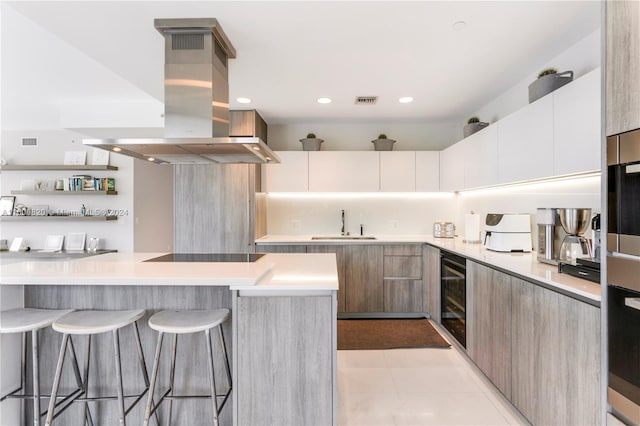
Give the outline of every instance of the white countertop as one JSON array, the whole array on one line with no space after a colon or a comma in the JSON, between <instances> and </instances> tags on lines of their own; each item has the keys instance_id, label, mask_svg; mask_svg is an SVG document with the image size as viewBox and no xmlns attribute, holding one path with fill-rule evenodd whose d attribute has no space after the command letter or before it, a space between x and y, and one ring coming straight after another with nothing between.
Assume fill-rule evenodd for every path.
<instances>
[{"instance_id":1,"label":"white countertop","mask_svg":"<svg viewBox=\"0 0 640 426\"><path fill-rule=\"evenodd\" d=\"M505 253L486 250L482 244L466 244L459 238L450 239L444 238L435 238L430 236L425 242L434 246L459 254L472 260L478 261L544 284L575 294L594 301L601 302L601 286L590 281L559 273L556 266L545 264L537 261L535 252L525 253Z\"/></svg>"},{"instance_id":2,"label":"white countertop","mask_svg":"<svg viewBox=\"0 0 640 426\"><path fill-rule=\"evenodd\" d=\"M480 244L464 244L461 238L435 238L431 235L421 235L372 235L377 239L371 240L312 240L310 235L268 235L256 240L257 244L307 245L316 244L376 244L399 243L426 243L461 255L470 259L475 260L534 281L539 282L594 301L599 303L601 299L601 286L590 281L559 273L556 266L541 263L537 261L535 252L527 253L504 253L487 250Z\"/></svg>"},{"instance_id":3,"label":"white countertop","mask_svg":"<svg viewBox=\"0 0 640 426\"><path fill-rule=\"evenodd\" d=\"M158 286L162 285L195 286L229 286L231 290L276 290L297 291L338 290L337 264L335 254L268 254L253 262L186 262L180 263L143 261L168 253L109 253L101 255L78 259L17 260L3 261L0 276L0 284L5 285L133 285Z\"/></svg>"}]
</instances>

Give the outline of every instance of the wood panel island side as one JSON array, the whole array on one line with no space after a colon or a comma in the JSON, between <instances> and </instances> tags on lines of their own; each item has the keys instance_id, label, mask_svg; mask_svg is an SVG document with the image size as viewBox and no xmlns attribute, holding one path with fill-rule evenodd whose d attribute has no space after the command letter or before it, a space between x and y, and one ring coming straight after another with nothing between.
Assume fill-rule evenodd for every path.
<instances>
[{"instance_id":1,"label":"wood panel island side","mask_svg":"<svg viewBox=\"0 0 640 426\"><path fill-rule=\"evenodd\" d=\"M143 308L147 314L139 322L142 343L149 370L152 363L157 334L147 326L147 319L156 312L167 309L204 309L229 308L232 312L231 322L223 326L232 366L233 396L221 413L221 425L337 425L336 332L338 276L335 254L268 254L253 262L242 263L192 262L181 263L145 262L164 253L110 253L89 258L16 261L3 264L0 280L4 294L22 294L14 289L23 288L24 298L11 303L23 307L109 310ZM179 336L175 384L176 394L206 394L209 385L205 342L200 334ZM115 394L115 379L112 342L108 333L91 341L89 396ZM125 395L136 393L145 386L139 368L132 329L128 327L121 331L122 363ZM49 328L42 331L40 339L40 369L42 394L48 394L52 384L61 336ZM176 400L173 404L173 425L210 424L211 405L203 400ZM15 388L19 383L20 339L3 338L2 391ZM91 413L96 424L117 424L117 404L113 402L90 403ZM2 413L2 418L17 418L21 424L31 423L31 402L27 401L22 406L4 401L0 409L17 411ZM164 345L155 398L167 389L170 361L170 345ZM226 385L222 357L214 339L216 383L222 394ZM83 405L75 403L57 419L57 424L76 424ZM144 402L135 407L127 417L128 424L141 424L144 414ZM76 382L68 364L64 371L61 392L70 391ZM84 338L74 339L81 363L85 348ZM166 421L166 403L158 411L161 423ZM8 359L17 360L16 366L6 363Z\"/></svg>"}]
</instances>

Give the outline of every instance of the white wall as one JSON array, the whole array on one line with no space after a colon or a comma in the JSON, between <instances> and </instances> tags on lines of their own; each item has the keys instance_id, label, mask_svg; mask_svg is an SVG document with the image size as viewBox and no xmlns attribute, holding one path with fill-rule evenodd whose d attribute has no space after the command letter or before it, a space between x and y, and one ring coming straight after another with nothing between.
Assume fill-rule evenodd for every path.
<instances>
[{"instance_id":1,"label":"white wall","mask_svg":"<svg viewBox=\"0 0 640 426\"><path fill-rule=\"evenodd\" d=\"M440 150L459 140L462 136L462 126L454 123L338 123L314 122L312 123L270 125L268 129L268 145L275 150L302 150L302 146L299 140L306 137L307 133L314 133L318 138L323 139L322 150L373 150L372 140L377 139L378 135L382 133L395 140L394 150Z\"/></svg>"},{"instance_id":2,"label":"white wall","mask_svg":"<svg viewBox=\"0 0 640 426\"><path fill-rule=\"evenodd\" d=\"M491 101L461 118L461 124L465 123L467 118L474 115L478 116L482 121L492 123L520 109L528 104L528 87L537 77L539 72L550 67L556 68L560 72L573 70L575 79L601 66L601 35L599 29L560 54L539 66L515 85L508 89Z\"/></svg>"},{"instance_id":3,"label":"white wall","mask_svg":"<svg viewBox=\"0 0 640 426\"><path fill-rule=\"evenodd\" d=\"M118 171L89 171L85 172L69 171L5 171L1 173L0 191L2 195L10 195L12 190L19 190L22 180L38 179L47 181L69 177L75 174L88 174L99 177L115 177L118 194L114 196L88 195L16 195L16 202L30 207L34 205L48 205L51 210L62 209L72 211L79 211L83 203L87 209L111 209L119 211L122 215L115 221L95 222L77 221L0 222L0 238L11 240L16 237L24 237L31 248L43 248L46 235L53 234L67 235L72 232L86 232L88 238L98 236L101 240L101 247L127 252L133 251L133 159L112 153L110 157L110 164L119 167ZM87 163L90 163L93 148L82 145L82 134L64 130L24 130L22 131L3 131L0 155L10 164L63 164L65 151L87 151ZM38 147L21 147L21 137L38 137Z\"/></svg>"}]
</instances>

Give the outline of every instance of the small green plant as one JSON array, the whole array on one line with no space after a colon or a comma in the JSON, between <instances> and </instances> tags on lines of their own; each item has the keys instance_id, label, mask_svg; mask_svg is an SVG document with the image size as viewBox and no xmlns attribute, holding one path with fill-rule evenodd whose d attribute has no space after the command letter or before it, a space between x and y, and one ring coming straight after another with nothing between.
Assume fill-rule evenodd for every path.
<instances>
[{"instance_id":1,"label":"small green plant","mask_svg":"<svg viewBox=\"0 0 640 426\"><path fill-rule=\"evenodd\" d=\"M385 134L379 134L378 139L387 139L387 135Z\"/></svg>"},{"instance_id":2,"label":"small green plant","mask_svg":"<svg viewBox=\"0 0 640 426\"><path fill-rule=\"evenodd\" d=\"M307 136L308 139L315 139L316 137L317 136L313 133L308 133Z\"/></svg>"},{"instance_id":3,"label":"small green plant","mask_svg":"<svg viewBox=\"0 0 640 426\"><path fill-rule=\"evenodd\" d=\"M549 68L545 69L539 73L538 78L540 78L547 75L555 74L557 73L557 69L553 68Z\"/></svg>"},{"instance_id":4,"label":"small green plant","mask_svg":"<svg viewBox=\"0 0 640 426\"><path fill-rule=\"evenodd\" d=\"M476 116L471 116L467 121L468 124L477 123L481 122L480 121L480 119Z\"/></svg>"}]
</instances>

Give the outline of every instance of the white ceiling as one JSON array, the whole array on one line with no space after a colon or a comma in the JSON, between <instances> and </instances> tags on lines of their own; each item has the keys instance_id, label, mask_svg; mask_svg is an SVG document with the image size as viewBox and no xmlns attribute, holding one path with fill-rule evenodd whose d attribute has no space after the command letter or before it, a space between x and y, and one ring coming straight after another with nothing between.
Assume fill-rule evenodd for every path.
<instances>
[{"instance_id":1,"label":"white ceiling","mask_svg":"<svg viewBox=\"0 0 640 426\"><path fill-rule=\"evenodd\" d=\"M9 85L31 102L59 102L67 100L93 101L137 91L162 101L164 41L153 25L154 18L194 17L216 17L237 51L237 58L229 62L231 109L247 109L246 105L236 104L235 97L244 96L254 100L248 107L258 109L270 124L318 121L352 121L447 122L457 120L480 107L527 76L540 64L551 59L600 27L600 1L483 1L337 2L321 1L255 2L233 1L159 2L21 1L3 3L42 29L49 38L57 38L90 58L126 83L112 90L107 82L89 86L79 78L50 77L62 83L38 90L33 75L21 72L8 54L18 52L19 44L7 48L11 26L3 22L3 91ZM354 98L359 95L380 97L376 106L354 106ZM54 56L48 59L51 73L63 73ZM455 32L451 25L457 21L467 21L465 30ZM397 98L412 95L416 100L410 104L399 104ZM333 98L331 105L320 105L315 100L322 96Z\"/></svg>"}]
</instances>

